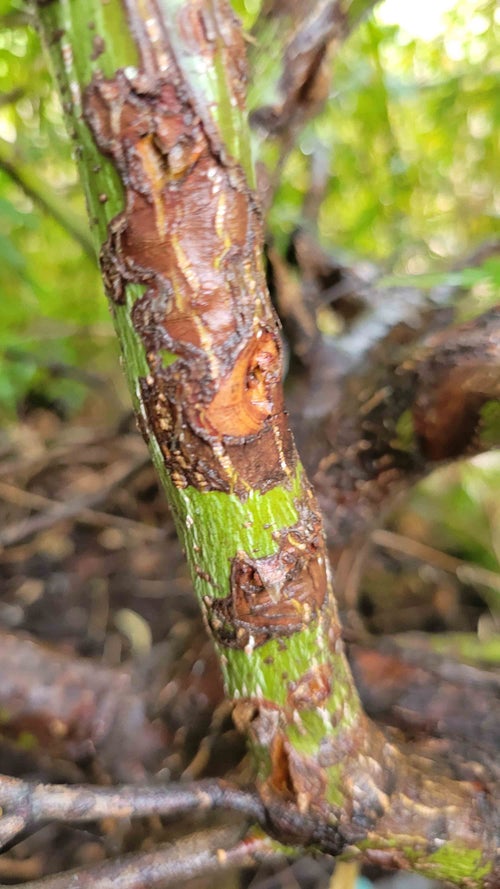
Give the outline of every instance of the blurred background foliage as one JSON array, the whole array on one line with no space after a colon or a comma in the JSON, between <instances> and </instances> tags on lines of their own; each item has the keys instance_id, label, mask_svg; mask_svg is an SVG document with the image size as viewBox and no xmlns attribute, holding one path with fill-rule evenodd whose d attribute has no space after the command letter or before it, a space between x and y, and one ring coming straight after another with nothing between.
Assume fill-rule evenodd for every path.
<instances>
[{"instance_id":1,"label":"blurred background foliage","mask_svg":"<svg viewBox=\"0 0 500 889\"><path fill-rule=\"evenodd\" d=\"M413 36L400 26L386 22L383 3L344 46L335 67L331 100L323 114L315 120L301 138L301 152L290 157L280 196L274 212L291 225L301 201L301 189L308 179L308 156L322 152L329 179L319 215L319 230L323 240L382 262L393 271L413 275L444 269L494 233L500 210L498 186L498 135L500 123L499 10L497 3L461 0L443 18L442 29L429 41ZM415 10L416 17L426 18L428 4L424 3Z\"/></svg>"},{"instance_id":2,"label":"blurred background foliage","mask_svg":"<svg viewBox=\"0 0 500 889\"><path fill-rule=\"evenodd\" d=\"M59 104L36 31L32 27L26 3L0 1L0 285L2 293L2 322L0 330L0 413L11 417L24 409L26 400L55 401L61 411L72 412L81 406L90 391L65 368L81 367L91 371L102 368L111 369L116 353L108 310L104 299L86 222L84 202Z\"/></svg>"},{"instance_id":3,"label":"blurred background foliage","mask_svg":"<svg viewBox=\"0 0 500 889\"><path fill-rule=\"evenodd\" d=\"M500 193L498 189L498 135L500 124L500 9L495 0L447 0L405 4L387 0L353 34L335 59L331 98L321 115L308 125L287 160L268 223L275 243L284 250L291 231L308 215L306 198L317 178L322 182L322 198L316 220L321 242L353 257L365 257L379 264L389 280L418 280L424 288L449 279L450 270L475 248L499 234ZM24 0L0 0L0 284L2 295L2 322L0 328L0 414L12 424L34 405L50 405L65 418L92 414L93 392L101 380L116 399L117 411L128 405L118 365L112 326L87 232L84 205L59 105L39 42ZM498 460L489 457L430 480L416 491L405 520L407 532L418 537L421 522L435 544L497 571L500 567L500 535L497 496L500 473ZM480 268L453 271L453 281L467 286L467 304L482 310L499 299L500 261L491 258ZM260 0L234 0L234 6L249 27L259 11ZM494 612L500 593L485 591L485 600Z\"/></svg>"}]
</instances>

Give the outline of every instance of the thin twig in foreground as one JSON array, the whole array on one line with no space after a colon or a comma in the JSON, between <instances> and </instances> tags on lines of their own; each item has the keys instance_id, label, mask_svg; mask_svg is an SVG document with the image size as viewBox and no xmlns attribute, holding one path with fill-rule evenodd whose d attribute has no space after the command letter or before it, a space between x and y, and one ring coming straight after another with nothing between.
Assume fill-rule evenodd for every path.
<instances>
[{"instance_id":1,"label":"thin twig in foreground","mask_svg":"<svg viewBox=\"0 0 500 889\"><path fill-rule=\"evenodd\" d=\"M198 833L168 845L163 845L152 851L127 855L121 858L23 883L24 889L74 889L124 889L159 889L165 887L182 885L184 881L201 875L205 876L238 867L251 867L257 864L283 860L284 850L268 837L261 835L241 839L241 827L226 827ZM7 889L1 884L0 889Z\"/></svg>"}]
</instances>

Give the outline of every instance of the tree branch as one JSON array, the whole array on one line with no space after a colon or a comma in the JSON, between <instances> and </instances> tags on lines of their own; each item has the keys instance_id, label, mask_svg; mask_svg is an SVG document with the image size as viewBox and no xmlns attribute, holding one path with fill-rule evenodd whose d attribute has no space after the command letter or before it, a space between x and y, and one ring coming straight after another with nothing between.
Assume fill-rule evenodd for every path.
<instances>
[{"instance_id":1,"label":"tree branch","mask_svg":"<svg viewBox=\"0 0 500 889\"><path fill-rule=\"evenodd\" d=\"M101 267L123 349L126 369L139 421L172 506L204 617L219 655L227 696L236 701L235 722L249 737L269 831L283 842L317 846L336 855L353 846L362 857L479 887L498 879L497 830L492 803L474 783L456 781L404 756L365 717L346 661L327 560L320 513L295 449L283 405L281 344L276 319L268 298L262 262L262 218L254 194L244 110L244 54L241 36L225 0L163 0L161 7L152 0L109 0L104 23L97 0L75 0L69 5L39 3L39 13L80 147L81 170L100 248ZM96 27L90 39L89 17Z\"/></svg>"},{"instance_id":2,"label":"tree branch","mask_svg":"<svg viewBox=\"0 0 500 889\"><path fill-rule=\"evenodd\" d=\"M265 209L269 208L286 158L300 129L321 110L329 94L332 72L332 55L365 15L372 9L377 0L316 0L306 3L296 0L266 0L253 29L249 50L250 82L248 94L248 105L253 132L254 154L257 161L260 199Z\"/></svg>"},{"instance_id":3,"label":"tree branch","mask_svg":"<svg viewBox=\"0 0 500 889\"><path fill-rule=\"evenodd\" d=\"M340 45L378 0L315 0L306 4L298 0L266 0L253 29L249 56L251 79L248 101L252 124L263 130L268 135L286 135L289 144L293 139L297 128L316 115L328 96L332 70L331 57L332 49Z\"/></svg>"},{"instance_id":4,"label":"tree branch","mask_svg":"<svg viewBox=\"0 0 500 889\"><path fill-rule=\"evenodd\" d=\"M398 495L443 462L476 454L500 445L500 431L497 419L500 394L500 307L463 324L453 324L455 287L428 295L413 288L379 288L375 280L367 282L335 261L303 231L294 236L293 253L301 274L299 288L292 268L273 250L270 256L278 309L290 336L293 353L300 361L299 374L292 368L288 401L301 452L311 476L326 522L326 528L334 562L346 546L358 547ZM334 337L320 334L315 312L329 304L345 321L346 331Z\"/></svg>"},{"instance_id":5,"label":"tree branch","mask_svg":"<svg viewBox=\"0 0 500 889\"><path fill-rule=\"evenodd\" d=\"M405 349L385 337L361 366L351 368L342 382L339 401L328 416L320 419L309 433L315 451L304 449L308 465L317 467L312 476L318 498L326 516L328 534L338 552L348 543L356 546L392 504L395 497L445 461L481 453L499 443L498 424L490 423L482 408L497 403L500 395L500 309L493 309L486 314L463 325L452 327ZM336 348L350 347L350 335L340 339Z\"/></svg>"},{"instance_id":6,"label":"tree branch","mask_svg":"<svg viewBox=\"0 0 500 889\"><path fill-rule=\"evenodd\" d=\"M152 851L126 855L117 860L107 861L75 870L23 883L24 889L66 889L69 885L74 889L114 889L118 885L123 889L159 889L163 887L176 886L195 877L221 873L234 868L253 867L261 863L267 864L281 861L288 850L281 848L266 836L255 835L241 840L241 828L225 827L199 833L167 845L162 845ZM0 889L8 889L2 885Z\"/></svg>"},{"instance_id":7,"label":"tree branch","mask_svg":"<svg viewBox=\"0 0 500 889\"><path fill-rule=\"evenodd\" d=\"M111 788L88 785L67 786L38 784L0 775L0 843L4 845L19 831L49 819L67 822L85 823L105 818L137 818L155 815L178 816L194 811L201 812L217 809L238 812L255 823L266 825L266 814L262 802L255 792L245 791L221 781L201 781L197 783L170 784L166 787L123 785Z\"/></svg>"},{"instance_id":8,"label":"tree branch","mask_svg":"<svg viewBox=\"0 0 500 889\"><path fill-rule=\"evenodd\" d=\"M39 512L5 528L0 533L0 548L16 545L34 535L59 523L78 516L90 518L91 523L95 522L95 512L92 516L93 508L105 501L113 491L130 481L147 463L147 458L142 457L125 468L121 467L111 473L111 478L100 489L73 499L68 502L47 502L46 498L26 493L21 492L17 499L18 503L30 501L30 506L49 506L49 508ZM120 524L118 516L116 524ZM101 514L101 524L103 518Z\"/></svg>"}]
</instances>

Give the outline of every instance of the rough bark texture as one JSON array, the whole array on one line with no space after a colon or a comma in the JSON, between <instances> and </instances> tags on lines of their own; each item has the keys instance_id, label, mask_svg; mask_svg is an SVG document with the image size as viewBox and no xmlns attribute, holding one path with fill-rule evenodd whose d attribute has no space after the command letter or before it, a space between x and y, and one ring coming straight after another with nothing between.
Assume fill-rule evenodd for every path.
<instances>
[{"instance_id":1,"label":"rough bark texture","mask_svg":"<svg viewBox=\"0 0 500 889\"><path fill-rule=\"evenodd\" d=\"M281 347L278 324L268 298L262 263L262 218L254 195L243 112L245 89L244 51L237 24L224 0L143 0L108 3L106 14L124 35L117 50L94 5L75 0L70 14L56 1L39 11L62 83L62 92L82 146L81 165L92 217L96 216L104 281L113 309L141 427L170 498L207 625L215 641L229 698L236 700L235 721L248 736L255 758L259 793L266 807L269 831L281 841L355 855L390 866L407 867L466 886L495 886L498 829L496 808L486 784L439 774L431 763L403 755L363 714L346 660L330 581L320 512L295 450L283 405ZM91 19L94 27L91 45L78 40L79 29ZM99 187L104 168L109 188Z\"/></svg>"}]
</instances>

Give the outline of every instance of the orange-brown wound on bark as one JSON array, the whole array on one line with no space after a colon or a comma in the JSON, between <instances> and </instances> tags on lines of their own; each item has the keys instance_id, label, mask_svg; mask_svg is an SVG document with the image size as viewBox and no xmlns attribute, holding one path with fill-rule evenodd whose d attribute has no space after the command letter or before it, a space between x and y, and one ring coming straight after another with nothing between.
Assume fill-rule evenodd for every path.
<instances>
[{"instance_id":1,"label":"orange-brown wound on bark","mask_svg":"<svg viewBox=\"0 0 500 889\"><path fill-rule=\"evenodd\" d=\"M244 437L258 433L261 429L263 424L276 410L273 401L276 386L280 377L280 357L278 345L274 336L265 331L259 339L254 338L240 353L230 373L222 380L216 393L210 404L203 412L201 419L203 424L220 436Z\"/></svg>"},{"instance_id":2,"label":"orange-brown wound on bark","mask_svg":"<svg viewBox=\"0 0 500 889\"><path fill-rule=\"evenodd\" d=\"M279 731L275 736L271 745L271 754L272 770L268 782L274 791L278 792L282 798L293 798L295 795L295 790L291 774L287 748L285 740L282 734Z\"/></svg>"}]
</instances>

